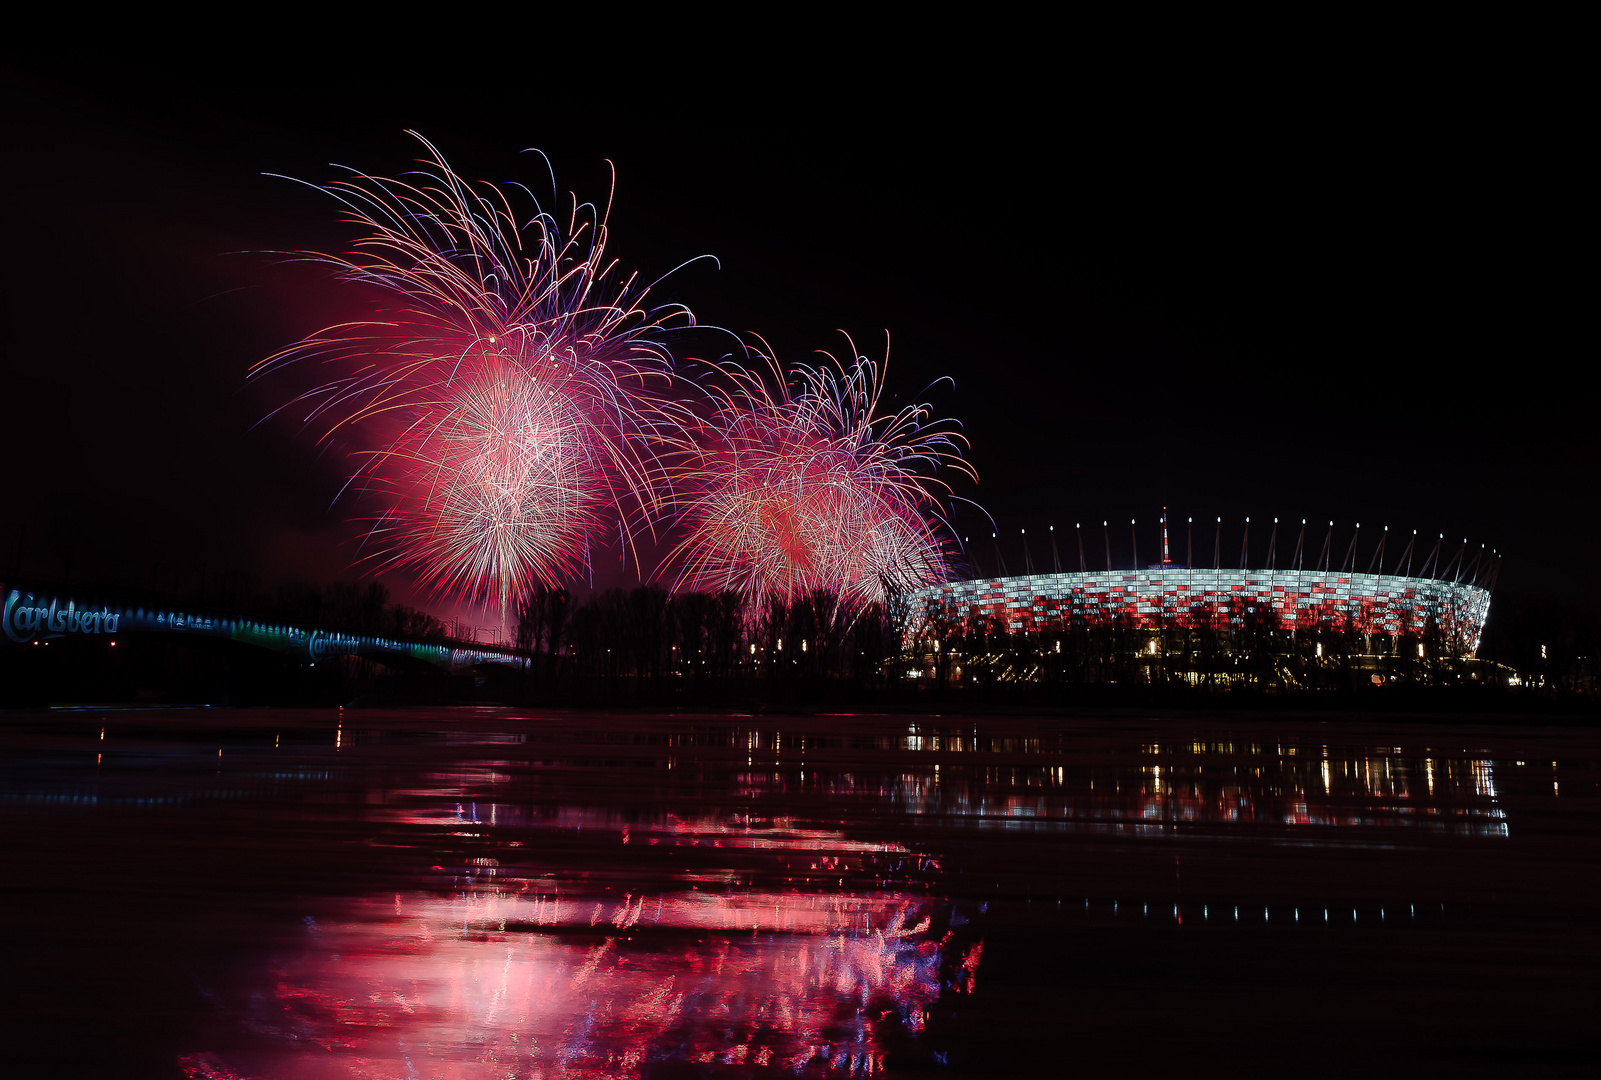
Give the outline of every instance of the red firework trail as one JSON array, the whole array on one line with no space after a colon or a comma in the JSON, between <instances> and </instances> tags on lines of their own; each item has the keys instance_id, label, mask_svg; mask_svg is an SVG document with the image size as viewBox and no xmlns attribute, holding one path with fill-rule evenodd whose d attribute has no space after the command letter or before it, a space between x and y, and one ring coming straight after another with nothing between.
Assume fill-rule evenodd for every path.
<instances>
[{"instance_id":1,"label":"red firework trail","mask_svg":"<svg viewBox=\"0 0 1601 1080\"><path fill-rule=\"evenodd\" d=\"M368 533L373 565L408 569L439 593L501 603L538 581L553 586L586 570L591 551L615 530L625 536L656 519L667 478L650 448L659 430L680 431L685 413L664 396L671 382L671 358L660 340L664 330L695 325L687 307L644 307L649 287L615 275L616 261L606 261L607 211L575 201L565 226L535 205L533 215L520 218L508 187L462 181L430 143L417 136L427 150L423 171L392 179L358 174L319 188L339 199L360 234L349 254L291 253L335 268L346 282L374 287L394 300L389 317L328 326L254 366L252 378L304 360L329 361L343 374L294 400L308 424L323 424L322 440L354 431L362 460L351 481L380 498L383 508Z\"/></svg>"},{"instance_id":2,"label":"red firework trail","mask_svg":"<svg viewBox=\"0 0 1601 1080\"><path fill-rule=\"evenodd\" d=\"M894 593L947 579L947 527L940 510L940 494L950 492L937 470L948 467L976 480L961 452L966 442L949 421L934 420L927 404L910 405L894 413L880 414L885 365L856 354L851 342L852 362L847 366L828 354L828 364L795 366L787 375L767 356L768 375L731 364L719 365L731 386L712 390L711 412L683 443L683 465L676 482L683 536L672 555L680 587L739 590L760 603L776 599L788 602L819 589L837 596L845 615Z\"/></svg>"}]
</instances>

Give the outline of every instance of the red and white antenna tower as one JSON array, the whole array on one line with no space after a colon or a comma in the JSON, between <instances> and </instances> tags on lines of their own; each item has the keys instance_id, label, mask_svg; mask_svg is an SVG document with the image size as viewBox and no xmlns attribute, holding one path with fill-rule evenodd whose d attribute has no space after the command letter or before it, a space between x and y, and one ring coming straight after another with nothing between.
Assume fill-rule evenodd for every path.
<instances>
[{"instance_id":1,"label":"red and white antenna tower","mask_svg":"<svg viewBox=\"0 0 1601 1080\"><path fill-rule=\"evenodd\" d=\"M1167 508L1164 506L1162 514L1162 536L1163 540L1162 557L1162 562L1163 566L1170 565L1169 543L1166 512Z\"/></svg>"}]
</instances>

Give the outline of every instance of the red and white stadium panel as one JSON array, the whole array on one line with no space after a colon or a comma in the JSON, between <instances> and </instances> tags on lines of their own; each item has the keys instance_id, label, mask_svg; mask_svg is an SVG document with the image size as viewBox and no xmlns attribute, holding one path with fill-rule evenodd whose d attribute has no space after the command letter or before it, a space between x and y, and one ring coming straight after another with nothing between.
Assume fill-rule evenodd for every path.
<instances>
[{"instance_id":1,"label":"red and white stadium panel","mask_svg":"<svg viewBox=\"0 0 1601 1080\"><path fill-rule=\"evenodd\" d=\"M1153 629L1185 627L1201 619L1220 627L1239 623L1245 615L1270 608L1285 629L1350 628L1362 633L1421 634L1430 615L1445 635L1457 637L1468 651L1476 650L1489 605L1490 592L1474 585L1437 579L1320 571L1224 570L1169 567L1139 571L1056 573L962 581L924 588L913 594L914 611L925 612L931 602L944 605L950 615L961 619L973 614L996 618L1012 631L1024 632L1119 620L1135 627Z\"/></svg>"}]
</instances>

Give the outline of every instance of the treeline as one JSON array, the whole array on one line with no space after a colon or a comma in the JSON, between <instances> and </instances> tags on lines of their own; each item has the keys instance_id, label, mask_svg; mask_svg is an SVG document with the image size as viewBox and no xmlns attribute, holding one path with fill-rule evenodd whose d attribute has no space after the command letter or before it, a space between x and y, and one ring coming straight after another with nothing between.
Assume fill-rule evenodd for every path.
<instances>
[{"instance_id":1,"label":"treeline","mask_svg":"<svg viewBox=\"0 0 1601 1080\"><path fill-rule=\"evenodd\" d=\"M258 618L308 628L318 628L358 634L440 642L448 637L446 625L431 614L391 602L388 588L376 582L361 584L336 582L327 584L291 583L261 594L244 612Z\"/></svg>"},{"instance_id":2,"label":"treeline","mask_svg":"<svg viewBox=\"0 0 1601 1080\"><path fill-rule=\"evenodd\" d=\"M250 594L235 594L224 610L266 622L280 622L305 629L338 630L351 634L406 638L420 642L442 642L448 638L448 628L431 614L389 600L389 590L374 580L357 584L341 581L319 584L301 581Z\"/></svg>"},{"instance_id":3,"label":"treeline","mask_svg":"<svg viewBox=\"0 0 1601 1080\"><path fill-rule=\"evenodd\" d=\"M1591 607L1551 600L1510 595L1493 599L1479 654L1518 671L1523 681L1533 687L1556 693L1593 694L1601 683L1601 619Z\"/></svg>"},{"instance_id":4,"label":"treeline","mask_svg":"<svg viewBox=\"0 0 1601 1080\"><path fill-rule=\"evenodd\" d=\"M1520 697L1594 693L1595 660L1585 628L1540 612L1506 617L1474 659L1457 627L1430 618L1397 634L1376 632L1368 620L1343 612L1313 627L1289 628L1270 607L1246 608L1231 616L1200 604L1171 626L1138 625L1126 616L1061 618L1026 631L1011 631L1000 618L935 602L916 606L899 597L844 618L836 598L826 593L753 607L737 592L671 594L655 586L605 591L576 606L566 590L535 588L515 607L516 645L531 658L528 676L538 693L583 697L600 689L658 700L714 701L732 698L865 697L873 700L966 697L982 700L1057 701L1267 695L1347 697L1386 688L1445 694L1475 687L1513 691ZM1530 635L1538 632L1552 638L1543 653Z\"/></svg>"},{"instance_id":5,"label":"treeline","mask_svg":"<svg viewBox=\"0 0 1601 1080\"><path fill-rule=\"evenodd\" d=\"M1343 612L1310 627L1289 628L1271 607L1246 607L1230 618L1200 604L1167 625L1138 625L1125 616L1064 618L1011 632L999 618L932 603L913 620L917 630L900 666L916 671L941 695L956 687L983 692L1011 685L1038 687L1046 700L1072 698L1071 688L1107 688L1114 698L1138 686L1160 698L1230 695L1337 696L1406 690L1418 701L1457 702L1468 708L1487 693L1509 707L1538 700L1563 700L1586 710L1597 706L1601 625L1583 609L1546 603L1509 603L1495 609L1477 650L1471 654L1459 623L1430 619L1395 634L1379 631L1362 615Z\"/></svg>"},{"instance_id":6,"label":"treeline","mask_svg":"<svg viewBox=\"0 0 1601 1080\"><path fill-rule=\"evenodd\" d=\"M567 590L538 587L526 594L514 609L517 647L531 657L530 678L543 683L632 682L642 689L672 689L674 695L724 697L760 684L771 693L808 692L824 685L874 692L886 685L888 661L899 653L900 626L880 604L846 615L833 595L819 591L789 603L778 601L754 607L738 591L670 593L655 585L602 591L575 608Z\"/></svg>"}]
</instances>

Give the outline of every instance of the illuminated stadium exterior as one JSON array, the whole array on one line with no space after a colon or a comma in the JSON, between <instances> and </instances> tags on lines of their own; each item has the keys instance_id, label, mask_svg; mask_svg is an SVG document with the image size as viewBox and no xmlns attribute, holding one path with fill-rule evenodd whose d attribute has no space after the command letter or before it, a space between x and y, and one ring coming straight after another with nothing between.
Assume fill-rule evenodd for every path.
<instances>
[{"instance_id":1,"label":"illuminated stadium exterior","mask_svg":"<svg viewBox=\"0 0 1601 1080\"><path fill-rule=\"evenodd\" d=\"M1439 638L1463 656L1476 651L1489 606L1495 573L1492 559L1481 555L1469 564L1466 547L1439 576L1414 576L1344 570L1292 568L1235 569L1186 567L1167 560L1164 522L1164 562L1141 569L1040 573L975 579L928 586L911 595L914 621L993 619L1013 633L1040 633L1111 624L1146 632L1200 628L1227 631L1248 622L1293 632L1325 630L1371 636ZM1439 548L1421 569L1439 565ZM1374 558L1382 571L1382 546ZM1410 570L1411 546L1404 555ZM1355 539L1348 560L1354 561Z\"/></svg>"}]
</instances>

